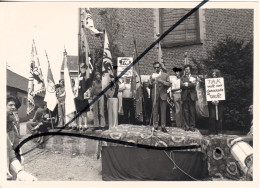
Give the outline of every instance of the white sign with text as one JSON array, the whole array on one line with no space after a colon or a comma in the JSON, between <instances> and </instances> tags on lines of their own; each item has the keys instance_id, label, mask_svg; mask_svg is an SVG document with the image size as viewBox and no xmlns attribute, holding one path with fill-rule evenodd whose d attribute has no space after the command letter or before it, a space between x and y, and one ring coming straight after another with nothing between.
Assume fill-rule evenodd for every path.
<instances>
[{"instance_id":1,"label":"white sign with text","mask_svg":"<svg viewBox=\"0 0 260 188\"><path fill-rule=\"evenodd\" d=\"M118 75L122 74L120 73L123 72L125 68L129 66L133 61L133 58L131 57L118 57L117 60L118 69L117 70L117 75ZM132 67L121 77L132 77L133 71L133 67Z\"/></svg>"},{"instance_id":2,"label":"white sign with text","mask_svg":"<svg viewBox=\"0 0 260 188\"><path fill-rule=\"evenodd\" d=\"M206 97L207 101L224 100L225 100L225 91L224 82L224 78L220 77L218 78L211 78L205 79L205 81Z\"/></svg>"}]
</instances>

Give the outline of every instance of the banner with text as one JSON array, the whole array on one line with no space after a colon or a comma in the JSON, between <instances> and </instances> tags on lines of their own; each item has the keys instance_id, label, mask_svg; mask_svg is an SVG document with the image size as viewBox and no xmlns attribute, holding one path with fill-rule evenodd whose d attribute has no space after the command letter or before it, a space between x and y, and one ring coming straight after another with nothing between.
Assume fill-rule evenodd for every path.
<instances>
[{"instance_id":1,"label":"banner with text","mask_svg":"<svg viewBox=\"0 0 260 188\"><path fill-rule=\"evenodd\" d=\"M206 96L207 101L221 100L225 100L225 91L224 82L224 78L207 78L209 79L205 79Z\"/></svg>"},{"instance_id":2,"label":"banner with text","mask_svg":"<svg viewBox=\"0 0 260 188\"><path fill-rule=\"evenodd\" d=\"M130 65L133 61L133 57L118 57L117 60L118 69L117 70L117 75L118 75L122 74L120 73L123 72L126 67ZM122 78L125 77L132 79L131 78L133 74L133 67L132 67L122 76Z\"/></svg>"}]
</instances>

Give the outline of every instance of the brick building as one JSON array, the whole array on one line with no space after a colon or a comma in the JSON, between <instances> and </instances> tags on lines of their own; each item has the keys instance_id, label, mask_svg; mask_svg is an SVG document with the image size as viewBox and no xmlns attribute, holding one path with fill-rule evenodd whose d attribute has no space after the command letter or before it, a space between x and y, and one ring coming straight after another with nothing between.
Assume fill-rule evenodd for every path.
<instances>
[{"instance_id":1,"label":"brick building","mask_svg":"<svg viewBox=\"0 0 260 188\"><path fill-rule=\"evenodd\" d=\"M208 50L212 49L217 42L223 40L227 36L245 40L246 42L253 39L253 17L254 11L251 9L200 9L187 19L164 38L161 42L163 57L166 67L169 73L172 74L171 69L175 66L184 66L184 55L187 51L189 61L192 57L197 61L206 56ZM119 26L118 32L113 39L113 44L117 45L119 51L126 57L132 56L134 51L133 38L136 39L138 54L141 54L151 43L157 39L156 33L162 33L175 23L190 10L188 9L162 9L140 8L135 8L131 9L127 8L121 9L100 9L92 8L90 9L95 25L95 27L101 30L108 26L107 20L104 19L104 15L114 14L111 23L110 29ZM150 51L140 60L139 64L141 75L148 75L152 73L152 63L158 59L158 48L155 47ZM88 40L91 51L92 54L96 54L96 49L99 48L101 49L103 44L103 39L94 36L89 33L88 36Z\"/></svg>"},{"instance_id":2,"label":"brick building","mask_svg":"<svg viewBox=\"0 0 260 188\"><path fill-rule=\"evenodd\" d=\"M78 83L78 68L79 70L78 63L78 56L74 56L68 55L67 58L67 64L71 79L74 79L75 81L76 86ZM61 79L64 79L64 61L61 66Z\"/></svg>"}]
</instances>

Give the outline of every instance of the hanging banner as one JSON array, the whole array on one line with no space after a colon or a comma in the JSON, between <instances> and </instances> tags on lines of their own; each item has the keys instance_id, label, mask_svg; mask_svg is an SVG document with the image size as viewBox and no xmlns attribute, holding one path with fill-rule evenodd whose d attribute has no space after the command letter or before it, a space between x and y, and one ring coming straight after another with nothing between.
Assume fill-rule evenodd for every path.
<instances>
[{"instance_id":1,"label":"hanging banner","mask_svg":"<svg viewBox=\"0 0 260 188\"><path fill-rule=\"evenodd\" d=\"M118 66L117 71L117 75L120 75L125 69L127 67L133 62L133 57L118 57L117 60L117 64ZM128 77L126 78L132 77L133 73L133 67L131 67L122 77L122 78L124 77Z\"/></svg>"},{"instance_id":2,"label":"hanging banner","mask_svg":"<svg viewBox=\"0 0 260 188\"><path fill-rule=\"evenodd\" d=\"M219 100L217 101L224 100L225 100L225 95L224 78L211 78L205 79L205 81L206 97L207 101L212 101Z\"/></svg>"}]
</instances>

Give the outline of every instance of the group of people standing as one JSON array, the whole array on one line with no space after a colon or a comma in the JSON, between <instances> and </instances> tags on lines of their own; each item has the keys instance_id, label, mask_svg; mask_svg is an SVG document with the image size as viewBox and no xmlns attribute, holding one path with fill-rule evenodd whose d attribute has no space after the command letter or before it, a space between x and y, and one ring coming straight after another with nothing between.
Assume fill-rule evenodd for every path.
<instances>
[{"instance_id":1,"label":"group of people standing","mask_svg":"<svg viewBox=\"0 0 260 188\"><path fill-rule=\"evenodd\" d=\"M148 86L151 90L152 108L153 125L155 130L158 130L158 117L161 122L161 132L167 132L166 128L166 116L170 114L166 114L167 100L167 94L174 102L174 108L175 114L176 126L185 130L186 131L195 131L196 123L196 101L198 100L197 91L197 84L203 84L203 80L198 77L192 73L192 65L185 65L183 69L176 67L173 68L174 75L170 80L170 76L166 73L162 71L160 62L154 62L152 67L156 70L150 77L148 81ZM215 134L222 133L223 109L223 101L217 101L208 102L209 122L209 129L211 134ZM221 77L219 69L213 69L211 75L212 73L212 78ZM216 120L216 110L215 105L218 105L218 120ZM205 98L205 91L204 93L204 100ZM158 112L159 109L160 115Z\"/></svg>"},{"instance_id":2,"label":"group of people standing","mask_svg":"<svg viewBox=\"0 0 260 188\"><path fill-rule=\"evenodd\" d=\"M143 106L144 118L152 123L155 130L157 131L160 123L162 132L167 132L166 126L170 126L167 121L169 115L167 108L168 104L167 101L169 98L174 102L173 108L176 124L176 126L185 130L186 131L195 131L196 123L196 103L198 99L197 92L197 88L198 84L204 84L202 79L192 73L192 65L186 65L182 68L176 67L173 68L174 76L170 77L165 71L163 71L159 62L153 62L154 73L150 77L146 85L149 89L149 93L145 94L151 99L149 109L145 103ZM75 103L77 111L74 116L80 113L75 121L68 125L68 128L80 130L86 130L88 127L88 122L87 118L89 112L93 114L94 127L104 129L108 128L108 119L111 117L107 114L113 111L114 106L110 104L109 98L103 93L102 95L102 73L96 71L91 73L93 74L92 79L86 77L86 71L88 67L85 63L80 63L79 87L75 90L75 81L71 79L72 89L75 95ZM135 116L135 105L131 88L131 80L127 77L123 77L116 82L114 86L116 91L110 97L117 100L115 110L119 113L115 116L119 124L139 124ZM223 101L213 101L207 103L207 111L209 119L209 130L211 134L215 134L222 133L223 109L224 111ZM59 122L57 127L63 127L65 124L65 95L64 80L60 80L59 85L57 85L56 90L58 105ZM212 78L221 76L219 69L213 69L211 75ZM91 108L88 102L96 98L97 99ZM218 105L218 120L216 120L216 105Z\"/></svg>"},{"instance_id":3,"label":"group of people standing","mask_svg":"<svg viewBox=\"0 0 260 188\"><path fill-rule=\"evenodd\" d=\"M175 76L170 76L163 70L159 62L153 62L154 73L149 78L147 83L143 87L143 106L144 124L148 121L153 124L154 129L157 131L160 123L162 132L167 132L166 126L171 126L167 120L170 116L168 108L169 108L168 101L170 97L174 104L171 109L174 113L174 117L177 127L184 129L186 131L195 131L196 123L196 104L198 100L198 85L204 85L203 79L193 74L191 65L186 65L182 68L176 67L172 69ZM75 120L65 128L80 130L86 130L89 126L88 113L92 113L93 125L94 128L108 129L109 119L114 119L115 122L121 124L143 124L137 121L135 111L135 103L131 87L131 78L123 77L114 84L114 89L113 96L107 96L106 93L102 93L102 73L96 70L87 75L86 73L88 68L85 63L80 63L79 86L75 87L75 80L71 79L72 90L75 96L75 100L76 111L72 114L71 119L76 116ZM215 134L222 133L223 109L223 101L217 101L208 102L206 106L209 119L209 130L211 134ZM58 127L64 128L66 122L65 117L65 98L66 96L64 80L62 78L56 86L56 93L58 104ZM219 69L214 69L209 77L221 77ZM149 97L150 105L145 104L145 97ZM216 121L216 105L218 105L218 117ZM97 99L92 105L88 105L93 99ZM202 94L205 100L205 90ZM29 125L33 128L35 123ZM149 91L146 90L146 86Z\"/></svg>"}]
</instances>

